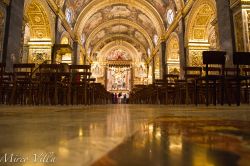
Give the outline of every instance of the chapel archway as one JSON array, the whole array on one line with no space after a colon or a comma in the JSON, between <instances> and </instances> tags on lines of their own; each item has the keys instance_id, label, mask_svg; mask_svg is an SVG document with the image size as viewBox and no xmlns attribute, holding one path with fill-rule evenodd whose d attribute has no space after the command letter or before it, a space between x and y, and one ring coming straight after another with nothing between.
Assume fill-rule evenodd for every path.
<instances>
[{"instance_id":1,"label":"chapel archway","mask_svg":"<svg viewBox=\"0 0 250 166\"><path fill-rule=\"evenodd\" d=\"M170 73L179 74L180 72L180 62L179 45L179 39L177 33L173 32L167 42L166 53L167 72Z\"/></svg>"},{"instance_id":2,"label":"chapel archway","mask_svg":"<svg viewBox=\"0 0 250 166\"><path fill-rule=\"evenodd\" d=\"M26 0L25 4L24 15L24 48L23 53L24 51L24 56L22 59L23 62L35 63L39 64L42 63L47 60L51 60L52 44L53 46L54 41L54 37L53 23L52 19L49 13L49 8L47 3L41 0Z\"/></svg>"},{"instance_id":3,"label":"chapel archway","mask_svg":"<svg viewBox=\"0 0 250 166\"><path fill-rule=\"evenodd\" d=\"M186 37L187 37L186 42L188 50L188 56L187 61L188 65L193 66L201 66L202 64L202 52L208 50L216 50L218 49L217 24L216 6L214 0L198 0L194 5L191 11L191 13L188 17L188 21Z\"/></svg>"}]
</instances>

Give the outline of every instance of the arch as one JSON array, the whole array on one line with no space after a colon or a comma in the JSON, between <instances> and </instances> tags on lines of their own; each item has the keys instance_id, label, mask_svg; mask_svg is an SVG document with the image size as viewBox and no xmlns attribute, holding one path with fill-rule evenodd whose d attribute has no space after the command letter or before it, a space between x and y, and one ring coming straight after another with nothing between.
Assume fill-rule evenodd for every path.
<instances>
[{"instance_id":1,"label":"arch","mask_svg":"<svg viewBox=\"0 0 250 166\"><path fill-rule=\"evenodd\" d=\"M133 42L133 44L137 44L141 48L142 52L146 54L146 48L136 39L127 35L121 34L115 34L113 35L107 36L103 38L97 43L96 44L94 48L93 49L92 53L95 53L103 44L104 43L109 40L118 40L120 39L124 41L129 40Z\"/></svg>"},{"instance_id":2,"label":"arch","mask_svg":"<svg viewBox=\"0 0 250 166\"><path fill-rule=\"evenodd\" d=\"M53 42L54 42L54 20L51 13L50 15L50 11L51 12L47 3L42 0L26 0L25 3L25 7L24 9L26 18L30 28L30 33L32 41L33 40L49 40Z\"/></svg>"},{"instance_id":3,"label":"arch","mask_svg":"<svg viewBox=\"0 0 250 166\"><path fill-rule=\"evenodd\" d=\"M170 36L167 42L167 51L166 62L170 61L168 60L176 61L177 59L177 62L180 58L179 55L180 57L179 52L179 39L177 33L173 32Z\"/></svg>"},{"instance_id":4,"label":"arch","mask_svg":"<svg viewBox=\"0 0 250 166\"><path fill-rule=\"evenodd\" d=\"M133 2L130 0L118 0L120 1L112 0L114 1L106 0L93 0L83 9L77 19L74 29L78 36L80 36L82 32L84 26L89 18L97 11L105 7L116 4L125 4L127 5L135 8L142 11L152 20L156 28L158 36L162 36L165 30L164 23L161 17L154 7L148 2L147 1L135 0Z\"/></svg>"},{"instance_id":5,"label":"arch","mask_svg":"<svg viewBox=\"0 0 250 166\"><path fill-rule=\"evenodd\" d=\"M69 36L68 32L64 31L61 36L60 41L61 44L67 44L71 45L70 38L70 34Z\"/></svg>"},{"instance_id":6,"label":"arch","mask_svg":"<svg viewBox=\"0 0 250 166\"><path fill-rule=\"evenodd\" d=\"M108 44L99 52L98 57L99 61L104 63L105 61L106 63L106 56L107 56L109 51L116 48L121 48L127 51L131 55L132 61L135 64L140 61L140 59L138 55L139 54L135 48L134 47L134 46L129 43L125 41L123 41L119 44L117 44L117 41L113 41Z\"/></svg>"},{"instance_id":7,"label":"arch","mask_svg":"<svg viewBox=\"0 0 250 166\"><path fill-rule=\"evenodd\" d=\"M193 6L191 12L191 13L188 19L189 20L188 23L189 23L187 27L188 27L186 37L187 35L189 41L193 41L208 40L208 36L209 36L207 32L209 28L209 24L216 18L216 5L214 1L215 0L198 0Z\"/></svg>"},{"instance_id":8,"label":"arch","mask_svg":"<svg viewBox=\"0 0 250 166\"><path fill-rule=\"evenodd\" d=\"M167 71L169 72L167 73L179 73L180 69L180 64L179 43L179 38L176 32L173 32L170 36L167 42L166 51L167 54L166 58L166 62L168 67Z\"/></svg>"},{"instance_id":9,"label":"arch","mask_svg":"<svg viewBox=\"0 0 250 166\"><path fill-rule=\"evenodd\" d=\"M105 28L116 24L124 25L128 25L132 27L142 33L143 35L146 39L151 49L153 48L153 45L152 40L149 34L141 27L137 24L134 23L134 22L124 19L114 19L103 23L94 29L90 35L88 37L86 41L86 48L89 48L90 43L92 39L93 39L96 34Z\"/></svg>"},{"instance_id":10,"label":"arch","mask_svg":"<svg viewBox=\"0 0 250 166\"><path fill-rule=\"evenodd\" d=\"M187 46L188 50L188 56L187 60L189 65L194 66L201 66L202 64L202 52L210 49L211 39L216 38L213 34L213 38L210 37L212 33L216 34L217 33L212 31L216 31L216 24L212 23L216 20L217 16L216 2L213 0L199 0L194 3L194 4L191 10L191 12L187 20L188 24L187 26L186 37L187 37L185 42Z\"/></svg>"}]
</instances>

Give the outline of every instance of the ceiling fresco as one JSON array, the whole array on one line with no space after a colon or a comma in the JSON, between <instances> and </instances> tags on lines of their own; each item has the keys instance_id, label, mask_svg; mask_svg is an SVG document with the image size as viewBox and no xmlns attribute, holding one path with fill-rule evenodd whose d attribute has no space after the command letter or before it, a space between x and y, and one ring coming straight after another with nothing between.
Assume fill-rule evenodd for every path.
<instances>
[{"instance_id":1,"label":"ceiling fresco","mask_svg":"<svg viewBox=\"0 0 250 166\"><path fill-rule=\"evenodd\" d=\"M87 36L92 32L92 30L102 23L113 19L127 19L138 24L147 31L148 34L152 37L153 37L153 35L157 33L155 27L151 26L153 25L153 23L145 14L138 10L134 8L126 6L127 5L114 5L107 7L100 10L93 15L92 16L86 23L83 29L83 33Z\"/></svg>"},{"instance_id":2,"label":"ceiling fresco","mask_svg":"<svg viewBox=\"0 0 250 166\"><path fill-rule=\"evenodd\" d=\"M156 35L160 38L163 34L165 30L169 25L168 15L167 14L170 8L174 13L180 8L182 0L136 0L132 1L124 0L113 0L109 2L97 0L55 0L60 8L66 11L68 9L72 12L70 16L72 20L68 21L75 30L82 43L86 50L91 50L96 46L96 50L100 50L104 44L106 44L115 40L125 40L131 42L134 47L140 52L146 53L148 49L153 49L154 45L154 38ZM110 21L116 21L114 24L110 23Z\"/></svg>"},{"instance_id":3,"label":"ceiling fresco","mask_svg":"<svg viewBox=\"0 0 250 166\"><path fill-rule=\"evenodd\" d=\"M114 25L110 28L111 27L107 27L98 32L93 38L90 43L90 47L92 48L101 40L105 37L111 37L115 35L116 34L120 34L116 37L119 38L121 36L128 36L128 37L136 39L140 44L144 46L144 48L149 48L150 46L150 45L147 40L142 33L132 27L127 25Z\"/></svg>"},{"instance_id":4,"label":"ceiling fresco","mask_svg":"<svg viewBox=\"0 0 250 166\"><path fill-rule=\"evenodd\" d=\"M181 6L181 0L140 0L142 1L146 1L152 5L158 12L161 16L162 18L165 22L166 24L166 17L167 9L170 8L174 9L176 12ZM79 16L81 12L89 3L93 1L93 0L56 0L58 4L62 4L65 1L66 1L66 4L67 8L72 8L74 11L74 15ZM121 8L117 10L124 10ZM118 0L117 0L118 2L120 1ZM126 14L126 11L125 12Z\"/></svg>"}]
</instances>

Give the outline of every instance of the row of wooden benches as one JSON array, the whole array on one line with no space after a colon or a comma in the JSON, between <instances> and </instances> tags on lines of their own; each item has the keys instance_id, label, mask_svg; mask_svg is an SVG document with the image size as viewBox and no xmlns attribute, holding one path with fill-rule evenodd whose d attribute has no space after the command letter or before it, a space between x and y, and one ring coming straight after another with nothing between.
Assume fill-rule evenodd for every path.
<instances>
[{"instance_id":1,"label":"row of wooden benches","mask_svg":"<svg viewBox=\"0 0 250 166\"><path fill-rule=\"evenodd\" d=\"M195 104L197 105L202 103L207 105L211 104L211 103L215 105L219 103L224 106L224 103L241 105L240 103L249 103L250 73L250 53L242 52L235 52L233 56L234 57L233 62L235 66L231 67L225 67L226 59L226 52L218 51L204 51L203 54L203 67L185 67L184 69L185 73L184 78L180 79L179 75L169 74L165 75L164 79L159 80L155 80L153 84L149 85L139 85L135 86L130 95L130 99L131 103L142 104L140 103L149 104Z\"/></svg>"},{"instance_id":2,"label":"row of wooden benches","mask_svg":"<svg viewBox=\"0 0 250 166\"><path fill-rule=\"evenodd\" d=\"M0 64L0 104L21 104L44 105L55 105L62 104L60 105L81 104L104 104L111 103L112 97L110 93L106 91L103 85L95 82L95 78L91 77L91 65L78 65L56 64L41 64L37 68L35 64L13 64L13 72L5 72L5 64Z\"/></svg>"}]
</instances>

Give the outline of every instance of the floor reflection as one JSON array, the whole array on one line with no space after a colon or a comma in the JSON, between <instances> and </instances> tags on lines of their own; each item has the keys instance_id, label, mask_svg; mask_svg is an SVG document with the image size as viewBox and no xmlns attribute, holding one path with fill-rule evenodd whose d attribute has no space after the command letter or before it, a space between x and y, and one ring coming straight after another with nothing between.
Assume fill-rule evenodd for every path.
<instances>
[{"instance_id":1,"label":"floor reflection","mask_svg":"<svg viewBox=\"0 0 250 166\"><path fill-rule=\"evenodd\" d=\"M191 117L192 118L177 118L163 117L158 119L153 123L145 126L141 131L97 162L92 166L125 166L129 165L158 166L183 166L230 166L239 165L245 166L249 164L250 156L250 135L249 122L220 120L212 119L209 120Z\"/></svg>"},{"instance_id":2,"label":"floor reflection","mask_svg":"<svg viewBox=\"0 0 250 166\"><path fill-rule=\"evenodd\" d=\"M203 108L197 107L172 107L149 105L104 105L106 106L53 107L11 107L1 108L0 113L0 156L5 153L12 153L30 157L34 154L40 154L54 152L56 156L56 163L35 163L31 162L21 163L0 163L1 166L88 166L93 164L99 166L105 165L116 166L142 166L146 165L155 166L176 166L183 165L198 166L211 165L215 166L224 165L228 166L233 165L248 165L249 160L250 138L250 116L249 107L225 107L208 109L207 107ZM236 120L240 121L222 120L221 117ZM213 118L216 117L220 120Z\"/></svg>"},{"instance_id":3,"label":"floor reflection","mask_svg":"<svg viewBox=\"0 0 250 166\"><path fill-rule=\"evenodd\" d=\"M107 117L107 136L112 137L117 137L128 136L130 133L131 135L131 126L130 111L127 109L117 109L113 111L110 111Z\"/></svg>"}]
</instances>

